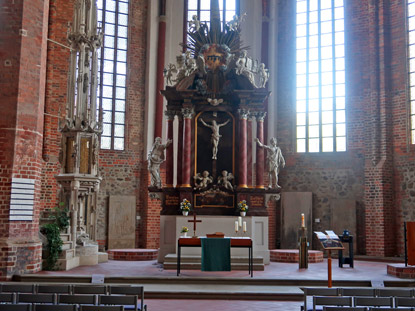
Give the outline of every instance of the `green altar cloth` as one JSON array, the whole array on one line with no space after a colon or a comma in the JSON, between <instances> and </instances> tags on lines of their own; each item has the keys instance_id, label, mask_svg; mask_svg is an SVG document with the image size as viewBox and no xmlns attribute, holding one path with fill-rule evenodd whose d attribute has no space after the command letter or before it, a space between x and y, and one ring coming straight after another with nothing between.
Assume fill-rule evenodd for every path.
<instances>
[{"instance_id":1,"label":"green altar cloth","mask_svg":"<svg viewBox=\"0 0 415 311\"><path fill-rule=\"evenodd\" d=\"M230 254L230 238L201 238L201 250L202 248L201 257L201 271L231 271Z\"/></svg>"}]
</instances>

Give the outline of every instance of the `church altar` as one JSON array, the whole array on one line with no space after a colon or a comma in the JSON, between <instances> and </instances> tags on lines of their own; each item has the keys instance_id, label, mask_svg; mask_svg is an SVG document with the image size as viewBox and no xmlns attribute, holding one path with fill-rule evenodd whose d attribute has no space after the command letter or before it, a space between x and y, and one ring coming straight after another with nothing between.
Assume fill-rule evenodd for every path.
<instances>
[{"instance_id":1,"label":"church altar","mask_svg":"<svg viewBox=\"0 0 415 311\"><path fill-rule=\"evenodd\" d=\"M156 136L147 158L151 180L149 188L150 196L161 199L159 262L164 262L165 255L177 253L177 243L182 227L190 227L189 235L202 237L217 232L223 232L227 237L246 236L253 240L253 257L262 257L265 264L269 264L268 235L269 230L267 205L271 196L278 199L281 188L278 184L279 166L284 166L285 162L275 138L270 139L270 145L266 144L264 123L267 112L267 100L270 93L265 87L270 75L264 64L250 57L241 40L241 23L244 17L237 17L221 26L218 0L211 0L211 10L210 23L202 22L194 15L188 31L189 42L185 43L183 52L177 56L175 64L169 64L165 71L167 86L161 92L167 101L165 114L167 135L166 140ZM241 211L245 213L246 233L241 230L235 234L235 224ZM190 211L189 215L197 214L197 232L193 233L191 218L179 215ZM243 249L232 249L231 256L248 257ZM183 249L183 255L200 255L200 249ZM165 160L165 185L161 179L160 166ZM264 179L266 163L269 180Z\"/></svg>"},{"instance_id":2,"label":"church altar","mask_svg":"<svg viewBox=\"0 0 415 311\"><path fill-rule=\"evenodd\" d=\"M203 221L197 224L197 236L204 237L208 234L216 232L223 232L228 237L250 237L253 242L253 257L263 257L264 264L269 264L270 260L270 256L268 246L268 217L262 217L252 216L243 217L243 221L247 222L247 231L244 235L241 229L235 235L235 222L239 217L198 215L197 218ZM193 225L187 221L193 219L191 217L168 215L161 215L160 226L160 247L158 257L158 262L164 262L164 257L168 254L177 254L177 241L182 235L180 232L182 227L185 226L189 228L188 236L193 236ZM181 256L192 255L200 255L202 251L198 248L183 248ZM245 249L231 249L231 256L248 257Z\"/></svg>"}]
</instances>

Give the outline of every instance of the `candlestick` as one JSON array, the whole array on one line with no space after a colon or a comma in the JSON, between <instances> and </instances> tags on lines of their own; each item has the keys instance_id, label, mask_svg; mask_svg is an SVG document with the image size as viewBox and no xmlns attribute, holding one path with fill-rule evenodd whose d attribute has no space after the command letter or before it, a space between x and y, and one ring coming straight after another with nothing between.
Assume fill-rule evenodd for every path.
<instances>
[{"instance_id":1,"label":"candlestick","mask_svg":"<svg viewBox=\"0 0 415 311\"><path fill-rule=\"evenodd\" d=\"M245 233L247 230L247 224L245 220L243 223L243 232Z\"/></svg>"},{"instance_id":2,"label":"candlestick","mask_svg":"<svg viewBox=\"0 0 415 311\"><path fill-rule=\"evenodd\" d=\"M305 226L305 222L304 213L302 213L301 216L301 227L304 228Z\"/></svg>"},{"instance_id":3,"label":"candlestick","mask_svg":"<svg viewBox=\"0 0 415 311\"><path fill-rule=\"evenodd\" d=\"M242 227L242 217L238 217L238 221L239 227Z\"/></svg>"}]
</instances>

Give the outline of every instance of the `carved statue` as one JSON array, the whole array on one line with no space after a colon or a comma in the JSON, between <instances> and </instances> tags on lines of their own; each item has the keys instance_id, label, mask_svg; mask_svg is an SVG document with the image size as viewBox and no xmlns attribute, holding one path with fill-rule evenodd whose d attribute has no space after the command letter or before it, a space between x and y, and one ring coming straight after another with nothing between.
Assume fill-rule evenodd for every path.
<instances>
[{"instance_id":1,"label":"carved statue","mask_svg":"<svg viewBox=\"0 0 415 311\"><path fill-rule=\"evenodd\" d=\"M257 137L255 140L258 143L259 147L263 148L267 150L267 162L269 178L269 189L272 189L273 179L275 182L273 187L277 189L282 188L278 184L278 175L280 166L285 167L285 160L282 154L281 150L277 145L277 138L271 138L269 146L261 143Z\"/></svg>"},{"instance_id":2,"label":"carved statue","mask_svg":"<svg viewBox=\"0 0 415 311\"><path fill-rule=\"evenodd\" d=\"M199 20L198 19L197 15L193 15L192 18L192 20L188 22L190 31L196 32L199 31L201 24Z\"/></svg>"},{"instance_id":3,"label":"carved statue","mask_svg":"<svg viewBox=\"0 0 415 311\"><path fill-rule=\"evenodd\" d=\"M222 99L211 98L207 98L207 100L212 106L216 106L222 103L223 103L224 100Z\"/></svg>"},{"instance_id":4,"label":"carved statue","mask_svg":"<svg viewBox=\"0 0 415 311\"><path fill-rule=\"evenodd\" d=\"M167 84L173 85L173 81L172 79L174 73L175 74L177 73L177 69L175 65L170 63L167 70L166 68L164 71L164 76L166 79Z\"/></svg>"},{"instance_id":5,"label":"carved statue","mask_svg":"<svg viewBox=\"0 0 415 311\"><path fill-rule=\"evenodd\" d=\"M176 78L172 81L174 82L178 82L182 80L182 79L186 77L186 71L185 56L182 54L178 54L180 55L176 56L176 63L177 63L176 67L177 73Z\"/></svg>"},{"instance_id":6,"label":"carved statue","mask_svg":"<svg viewBox=\"0 0 415 311\"><path fill-rule=\"evenodd\" d=\"M261 63L259 67L260 82L259 85L260 88L265 88L265 86L269 78L269 70L265 68L265 64L263 63Z\"/></svg>"},{"instance_id":7,"label":"carved statue","mask_svg":"<svg viewBox=\"0 0 415 311\"><path fill-rule=\"evenodd\" d=\"M204 126L205 126L211 129L212 131L211 137L211 141L213 146L212 153L212 159L217 159L218 146L220 138L223 136L219 134L220 127L224 126L229 123L230 119L221 124L217 124L215 120L214 121L213 119L211 124L207 124L201 117L200 120Z\"/></svg>"},{"instance_id":8,"label":"carved statue","mask_svg":"<svg viewBox=\"0 0 415 311\"><path fill-rule=\"evenodd\" d=\"M171 138L167 140L166 144L162 144L162 141L160 137L156 137L153 145L149 153L147 158L148 162L148 168L150 172L151 176L151 187L155 187L160 189L162 187L160 173L160 165L165 159L164 151L172 142Z\"/></svg>"},{"instance_id":9,"label":"carved statue","mask_svg":"<svg viewBox=\"0 0 415 311\"><path fill-rule=\"evenodd\" d=\"M252 60L247 55L247 51L245 50L241 50L239 58L236 61L236 73L239 75L243 75L247 77L251 83L255 85L254 73L251 68Z\"/></svg>"},{"instance_id":10,"label":"carved statue","mask_svg":"<svg viewBox=\"0 0 415 311\"><path fill-rule=\"evenodd\" d=\"M203 171L202 175L199 173L198 172L196 176L194 176L195 184L195 190L202 190L207 188L209 184L213 182L213 178L210 176L208 171Z\"/></svg>"},{"instance_id":11,"label":"carved statue","mask_svg":"<svg viewBox=\"0 0 415 311\"><path fill-rule=\"evenodd\" d=\"M218 184L219 186L223 186L225 189L233 191L233 186L231 182L230 182L234 177L232 173L229 173L225 170L222 171L222 176L219 176L218 179Z\"/></svg>"},{"instance_id":12,"label":"carved statue","mask_svg":"<svg viewBox=\"0 0 415 311\"><path fill-rule=\"evenodd\" d=\"M190 56L192 55L188 49L185 53L185 57L186 71L185 76L188 76L194 72L197 68L196 60Z\"/></svg>"},{"instance_id":13,"label":"carved statue","mask_svg":"<svg viewBox=\"0 0 415 311\"><path fill-rule=\"evenodd\" d=\"M228 27L229 27L229 31L238 31L243 20L246 16L246 13L245 13L240 17L239 17L236 15L234 15L232 20L227 23Z\"/></svg>"}]
</instances>

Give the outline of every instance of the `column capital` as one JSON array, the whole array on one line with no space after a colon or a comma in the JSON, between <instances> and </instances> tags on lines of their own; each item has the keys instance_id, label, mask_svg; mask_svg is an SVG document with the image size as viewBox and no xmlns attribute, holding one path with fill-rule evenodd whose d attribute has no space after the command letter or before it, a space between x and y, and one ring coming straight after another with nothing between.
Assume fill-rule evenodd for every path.
<instances>
[{"instance_id":1,"label":"column capital","mask_svg":"<svg viewBox=\"0 0 415 311\"><path fill-rule=\"evenodd\" d=\"M183 117L186 119L192 119L194 115L194 111L193 108L182 108L181 112L182 112Z\"/></svg>"},{"instance_id":2,"label":"column capital","mask_svg":"<svg viewBox=\"0 0 415 311\"><path fill-rule=\"evenodd\" d=\"M245 109L238 109L239 118L242 119L247 120L249 115L249 110Z\"/></svg>"},{"instance_id":3,"label":"column capital","mask_svg":"<svg viewBox=\"0 0 415 311\"><path fill-rule=\"evenodd\" d=\"M164 113L168 121L174 120L175 114L176 116L176 111L172 110L166 110Z\"/></svg>"},{"instance_id":4,"label":"column capital","mask_svg":"<svg viewBox=\"0 0 415 311\"><path fill-rule=\"evenodd\" d=\"M257 121L259 122L263 122L267 114L267 112L263 111L258 111L260 112L256 112L255 115Z\"/></svg>"}]
</instances>

